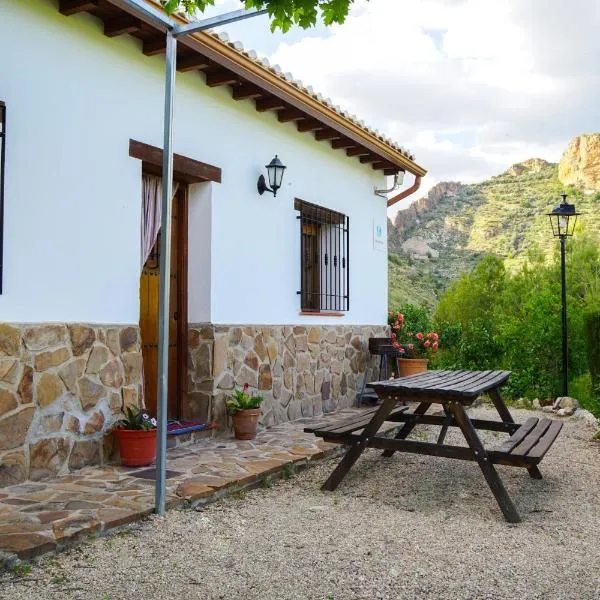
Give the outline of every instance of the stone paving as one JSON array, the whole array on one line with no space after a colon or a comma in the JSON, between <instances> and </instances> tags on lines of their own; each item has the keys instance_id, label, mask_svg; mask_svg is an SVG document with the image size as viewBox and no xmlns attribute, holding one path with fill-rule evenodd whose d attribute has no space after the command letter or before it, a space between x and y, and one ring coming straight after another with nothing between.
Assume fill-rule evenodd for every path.
<instances>
[{"instance_id":1,"label":"stone paving","mask_svg":"<svg viewBox=\"0 0 600 600\"><path fill-rule=\"evenodd\" d=\"M152 513L154 502L154 473L147 468L129 468L118 466L84 467L68 475L44 481L28 482L0 489L0 560L4 552L25 559L53 550L58 550L83 537L101 534ZM332 414L316 419L306 419L284 424L262 431L254 441L237 441L231 438L209 438L192 445L173 448L168 451L167 507L171 508L188 503L195 504L212 501L223 495L245 487L256 485L266 477L281 472L289 465L299 468L340 450L338 445L324 442L310 434L302 433L306 423L331 419ZM352 408L335 413L336 417L355 413L362 409ZM385 423L389 430L395 424Z\"/></svg>"}]
</instances>

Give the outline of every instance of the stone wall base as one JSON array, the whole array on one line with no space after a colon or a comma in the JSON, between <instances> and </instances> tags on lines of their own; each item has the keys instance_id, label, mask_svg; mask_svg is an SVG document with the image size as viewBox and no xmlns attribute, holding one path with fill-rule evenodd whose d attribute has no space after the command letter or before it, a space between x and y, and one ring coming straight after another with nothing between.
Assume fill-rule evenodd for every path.
<instances>
[{"instance_id":1,"label":"stone wall base","mask_svg":"<svg viewBox=\"0 0 600 600\"><path fill-rule=\"evenodd\" d=\"M0 487L28 480L38 480L92 464L107 462L114 454L113 436L106 434L118 419L124 405L140 405L142 363L138 326L74 324L4 324L0 325Z\"/></svg>"},{"instance_id":2,"label":"stone wall base","mask_svg":"<svg viewBox=\"0 0 600 600\"><path fill-rule=\"evenodd\" d=\"M367 367L379 366L368 352L368 338L388 336L388 326L234 326L205 324L191 325L189 330L188 397L184 412L189 416L208 414L222 432L229 428L226 410L226 398L236 386L248 384L253 392L264 396L261 412L261 425L267 427L287 421L319 415L353 405L360 390Z\"/></svg>"}]
</instances>

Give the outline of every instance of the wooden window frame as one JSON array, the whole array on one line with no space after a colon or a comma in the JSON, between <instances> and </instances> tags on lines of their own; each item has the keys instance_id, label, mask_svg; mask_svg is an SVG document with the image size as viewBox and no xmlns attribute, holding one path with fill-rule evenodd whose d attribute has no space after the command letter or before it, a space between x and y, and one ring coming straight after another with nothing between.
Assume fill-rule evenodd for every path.
<instances>
[{"instance_id":1,"label":"wooden window frame","mask_svg":"<svg viewBox=\"0 0 600 600\"><path fill-rule=\"evenodd\" d=\"M293 207L300 213L297 217L300 223L299 233L300 237L300 289L297 293L300 297L300 316L329 316L340 317L350 310L349 247L349 217L337 211L296 198Z\"/></svg>"}]
</instances>

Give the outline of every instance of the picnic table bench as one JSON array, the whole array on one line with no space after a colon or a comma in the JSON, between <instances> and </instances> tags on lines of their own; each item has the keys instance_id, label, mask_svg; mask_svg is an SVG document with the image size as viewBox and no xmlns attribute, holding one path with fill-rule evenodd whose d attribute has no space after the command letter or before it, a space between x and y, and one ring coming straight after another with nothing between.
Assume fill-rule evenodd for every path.
<instances>
[{"instance_id":1,"label":"picnic table bench","mask_svg":"<svg viewBox=\"0 0 600 600\"><path fill-rule=\"evenodd\" d=\"M305 427L304 432L313 433L327 441L350 446L339 464L324 484L323 489L333 491L367 447L383 449L383 456L390 457L397 451L473 461L477 462L506 519L510 522L519 522L521 519L494 466L500 464L526 468L531 478L542 479L538 465L557 437L562 427L561 422L545 418L531 417L522 424L515 423L498 390L509 379L510 371L426 371L417 375L369 384L381 398L381 404L358 415L331 423ZM489 395L501 420L471 419L465 410L484 392ZM406 439L417 424L436 425L442 427L436 443L410 440ZM478 429L509 433L510 437L496 448L485 448L477 433ZM449 427L458 427L464 436L468 446L443 444ZM377 434L385 421L404 423L393 438ZM442 404L443 414L425 414L433 404ZM396 405L407 401L416 402L416 406Z\"/></svg>"}]
</instances>

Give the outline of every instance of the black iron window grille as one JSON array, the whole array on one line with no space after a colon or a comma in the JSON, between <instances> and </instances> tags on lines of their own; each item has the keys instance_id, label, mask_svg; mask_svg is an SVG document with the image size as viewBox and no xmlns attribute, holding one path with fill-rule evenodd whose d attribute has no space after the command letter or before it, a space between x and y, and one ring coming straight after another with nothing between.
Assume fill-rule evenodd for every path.
<instances>
[{"instance_id":1,"label":"black iron window grille","mask_svg":"<svg viewBox=\"0 0 600 600\"><path fill-rule=\"evenodd\" d=\"M349 218L341 213L296 199L294 208L299 212L301 251L301 288L298 293L301 298L301 310L306 311L320 312L331 311L349 311Z\"/></svg>"},{"instance_id":2,"label":"black iron window grille","mask_svg":"<svg viewBox=\"0 0 600 600\"><path fill-rule=\"evenodd\" d=\"M0 295L3 291L3 243L4 221L4 193L6 141L6 107L4 102L0 100Z\"/></svg>"}]
</instances>

